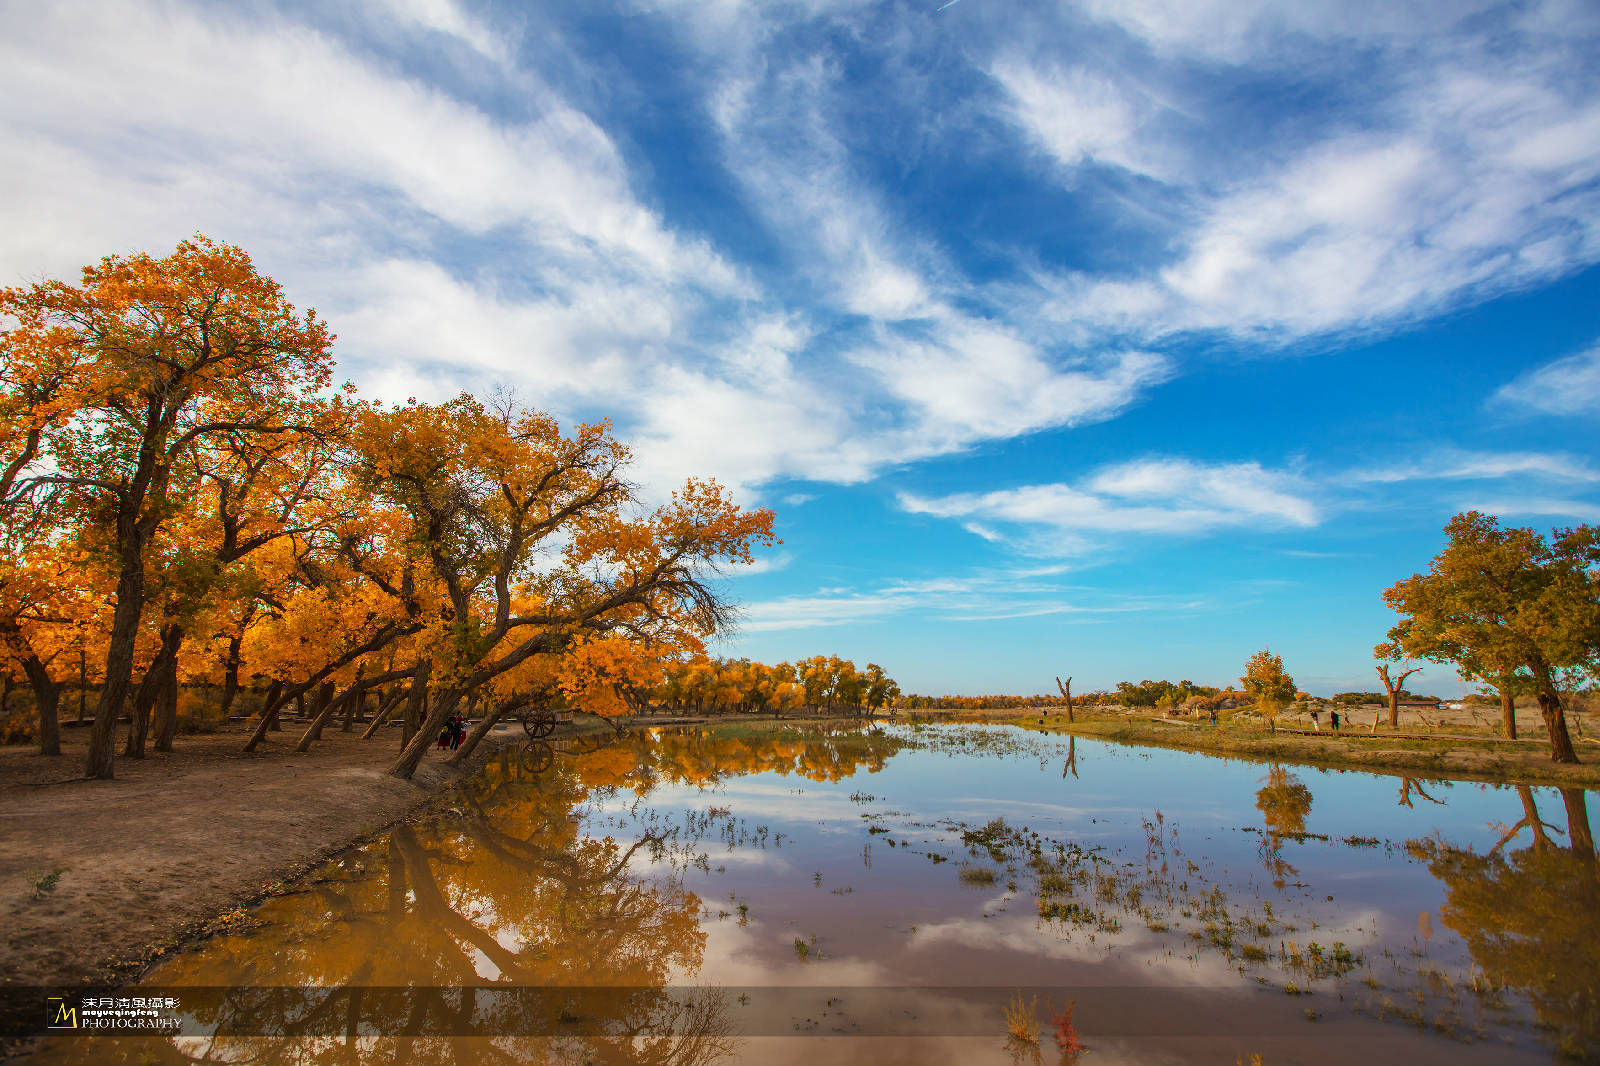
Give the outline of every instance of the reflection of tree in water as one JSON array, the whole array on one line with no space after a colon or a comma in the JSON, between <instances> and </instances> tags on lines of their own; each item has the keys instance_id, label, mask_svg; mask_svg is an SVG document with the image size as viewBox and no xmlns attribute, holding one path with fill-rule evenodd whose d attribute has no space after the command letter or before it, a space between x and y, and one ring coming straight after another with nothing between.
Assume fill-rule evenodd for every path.
<instances>
[{"instance_id":1,"label":"reflection of tree in water","mask_svg":"<svg viewBox=\"0 0 1600 1066\"><path fill-rule=\"evenodd\" d=\"M1565 1058L1600 1062L1600 878L1583 789L1561 789L1569 824L1565 833L1540 817L1531 788L1517 786L1525 815L1485 855L1432 840L1415 845L1428 857L1430 871L1446 885L1447 901L1440 912L1443 923L1461 936L1488 981L1525 992ZM1529 846L1508 852L1504 848L1529 829ZM1551 834L1567 836L1567 846L1556 845Z\"/></svg>"},{"instance_id":2,"label":"reflection of tree in water","mask_svg":"<svg viewBox=\"0 0 1600 1066\"><path fill-rule=\"evenodd\" d=\"M1306 819L1312 805L1312 796L1309 789L1294 775L1279 765L1273 765L1264 779L1264 786L1257 792L1256 807L1262 812L1265 828L1260 852L1263 863L1272 875L1274 886L1282 890L1289 877L1298 876L1298 871L1282 857L1282 844L1285 837L1297 837L1304 834Z\"/></svg>"},{"instance_id":3,"label":"reflection of tree in water","mask_svg":"<svg viewBox=\"0 0 1600 1066\"><path fill-rule=\"evenodd\" d=\"M679 783L702 784L755 773L771 772L786 776L795 775L819 782L837 782L864 770L875 773L884 768L890 758L904 747L907 742L878 728L841 725L833 728L785 729L742 734L730 731L691 728L642 734L634 740L639 765L647 767L650 779Z\"/></svg>"},{"instance_id":4,"label":"reflection of tree in water","mask_svg":"<svg viewBox=\"0 0 1600 1066\"><path fill-rule=\"evenodd\" d=\"M579 763L562 758L536 779L490 771L462 788L459 808L423 827L399 826L385 841L351 853L300 892L263 905L259 930L214 941L203 954L179 959L152 977L151 984L235 985L223 1003L196 1011L222 1032L271 1034L273 1060L310 1062L587 1061L693 1063L715 1061L733 1047L724 1004L715 989L667 989L697 974L706 940L697 920L701 901L674 877L646 881L628 873L634 855L673 849L675 834L649 831L626 843L582 836L580 808L592 795ZM188 1052L210 1061L237 1060L241 1045L224 1040Z\"/></svg>"}]
</instances>

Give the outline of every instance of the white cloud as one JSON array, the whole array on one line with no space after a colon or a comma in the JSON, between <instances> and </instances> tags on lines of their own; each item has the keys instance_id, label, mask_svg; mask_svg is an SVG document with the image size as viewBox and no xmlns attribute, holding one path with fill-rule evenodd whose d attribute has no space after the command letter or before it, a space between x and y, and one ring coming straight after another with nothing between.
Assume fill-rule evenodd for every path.
<instances>
[{"instance_id":1,"label":"white cloud","mask_svg":"<svg viewBox=\"0 0 1600 1066\"><path fill-rule=\"evenodd\" d=\"M721 576L733 578L777 572L788 568L793 561L793 556L787 552L781 552L775 555L763 555L747 565L740 564L730 565L724 568Z\"/></svg>"},{"instance_id":2,"label":"white cloud","mask_svg":"<svg viewBox=\"0 0 1600 1066\"><path fill-rule=\"evenodd\" d=\"M342 364L371 395L436 399L501 380L564 417L609 412L638 446L638 479L661 487L691 473L714 474L743 492L777 476L860 482L888 465L961 450L976 442L1112 416L1171 372L1166 360L1146 352L1074 353L1046 347L1006 322L955 308L960 275L860 179L826 112L836 71L814 56L766 69L756 30L725 26L717 33L747 36L706 89L721 121L728 167L815 293L769 293L700 236L678 232L635 191L636 178L607 129L517 60L512 37L448 0L372 0L407 31L443 34L498 62L474 77L519 102L510 116L411 75L364 47L278 16L186 7L93 9L63 3L8 17L0 41L0 91L34 104L8 113L0 130L27 165L0 172L0 222L8 232L0 276L66 275L110 250L166 248L196 229L244 245L295 299L316 304L337 330ZM859 341L818 340L823 325L841 313L866 321Z\"/></svg>"},{"instance_id":3,"label":"white cloud","mask_svg":"<svg viewBox=\"0 0 1600 1066\"><path fill-rule=\"evenodd\" d=\"M1084 0L1083 7L1096 17L1114 23L1163 52L1206 57L1234 63L1257 62L1288 63L1303 55L1304 40L1333 40L1379 44L1387 41L1412 42L1448 32L1451 27L1490 5L1483 0L1442 5L1397 5L1378 0L1297 0L1291 4L1267 0L1196 0L1178 5L1157 0Z\"/></svg>"},{"instance_id":4,"label":"white cloud","mask_svg":"<svg viewBox=\"0 0 1600 1066\"><path fill-rule=\"evenodd\" d=\"M853 359L876 374L884 388L905 402L918 418L930 451L953 450L965 441L1011 437L1045 427L1071 425L1107 418L1131 403L1144 389L1167 378L1172 371L1168 360L1144 351L1114 352L1079 366L1053 365L1038 349L1007 329L957 316L939 319L927 340L907 339L883 330L875 348L856 352Z\"/></svg>"},{"instance_id":5,"label":"white cloud","mask_svg":"<svg viewBox=\"0 0 1600 1066\"><path fill-rule=\"evenodd\" d=\"M739 628L746 632L780 631L877 622L908 613L949 622L982 622L1024 617L1081 616L1085 619L1132 612L1185 610L1195 605L1173 597L1111 596L1040 579L1063 572L1060 567L1030 570L1014 568L973 572L961 577L884 583L869 589L830 588L748 604L743 608Z\"/></svg>"},{"instance_id":6,"label":"white cloud","mask_svg":"<svg viewBox=\"0 0 1600 1066\"><path fill-rule=\"evenodd\" d=\"M392 17L462 41L477 52L501 65L509 65L515 52L508 37L470 14L455 0L375 0L376 5Z\"/></svg>"},{"instance_id":7,"label":"white cloud","mask_svg":"<svg viewBox=\"0 0 1600 1066\"><path fill-rule=\"evenodd\" d=\"M1320 521L1317 507L1302 495L1296 478L1263 469L1258 463L1207 465L1179 459L1137 461L1102 470L1078 488L1058 483L929 498L902 492L898 500L906 511L951 518L966 518L1066 533L1116 533L1182 534L1208 532L1220 527L1250 525L1310 527Z\"/></svg>"},{"instance_id":8,"label":"white cloud","mask_svg":"<svg viewBox=\"0 0 1600 1066\"><path fill-rule=\"evenodd\" d=\"M1393 483L1414 480L1491 480L1515 475L1585 482L1600 481L1600 474L1585 459L1565 453L1440 451L1413 463L1357 469L1342 475L1339 480L1354 483Z\"/></svg>"},{"instance_id":9,"label":"white cloud","mask_svg":"<svg viewBox=\"0 0 1600 1066\"><path fill-rule=\"evenodd\" d=\"M1492 399L1493 404L1552 415L1565 416L1600 414L1600 343L1583 352L1553 361L1529 371L1499 389Z\"/></svg>"},{"instance_id":10,"label":"white cloud","mask_svg":"<svg viewBox=\"0 0 1600 1066\"><path fill-rule=\"evenodd\" d=\"M376 193L400 196L405 205L473 234L517 225L552 254L588 260L598 250L610 265L653 277L738 289L734 273L703 243L676 237L633 196L624 162L606 132L547 88L521 84L529 119L507 124L447 94L380 68L320 33L287 23L201 16L177 7L165 17L131 6L86 9L63 4L34 9L32 20L8 26L0 82L8 95L34 104L10 123L32 133L71 129L79 160L92 165L114 159L122 176L103 193L129 199L153 185L159 196L184 175L202 172L212 183L264 187L322 202L355 192L369 204ZM15 264L34 249L12 247L8 259Z\"/></svg>"},{"instance_id":11,"label":"white cloud","mask_svg":"<svg viewBox=\"0 0 1600 1066\"><path fill-rule=\"evenodd\" d=\"M1153 75L1174 78L1184 60L1222 58L1261 78L1299 60L1312 72L1361 48L1383 90L1346 104L1313 110L1268 142L1239 134L1237 114L1197 101L1177 111L1116 66L1062 71L1050 58L1003 57L990 70L1007 94L999 113L1068 170L1094 161L1156 176L1166 187L1142 199L1171 218L1165 260L1116 273L1039 269L1043 316L1092 334L1149 343L1176 334L1211 330L1275 345L1313 335L1400 326L1453 306L1546 281L1600 258L1600 103L1577 72L1594 19L1578 20L1566 31L1528 18L1504 36L1472 26L1466 8L1388 10L1394 5L1156 4L1095 4L1096 12L1174 55Z\"/></svg>"},{"instance_id":12,"label":"white cloud","mask_svg":"<svg viewBox=\"0 0 1600 1066\"><path fill-rule=\"evenodd\" d=\"M1575 519L1582 523L1600 522L1600 503L1575 499L1528 497L1504 497L1491 499L1480 499L1461 504L1457 511L1473 510L1498 516L1517 515L1531 515L1565 517Z\"/></svg>"},{"instance_id":13,"label":"white cloud","mask_svg":"<svg viewBox=\"0 0 1600 1066\"><path fill-rule=\"evenodd\" d=\"M693 163L730 186L779 266L677 225L626 127L611 128L582 55L465 0L369 0L366 40L265 7L23 5L0 14L0 93L28 104L0 115L0 134L18 165L0 169L0 278L64 276L108 251L167 248L196 229L242 244L301 303L315 303L338 330L340 359L370 394L435 398L502 380L565 417L612 413L642 459L635 476L659 488L693 472L717 475L743 493L781 477L860 482L888 467L1044 429L1114 417L1182 367L1154 349L1174 331L1209 329L1279 338L1407 319L1458 299L1550 277L1598 255L1600 105L1575 87L1559 44L1574 20L1525 14L1527 41L1491 64L1474 38L1432 44L1456 15L1255 4L1179 11L1141 4L1095 9L1156 49L1155 66L1111 63L1092 49L1035 54L1033 41L978 36L939 55L951 68L919 70L921 14L879 15L829 0L797 5L663 4L662 32L682 33L685 89L711 127L712 157ZM1178 223L1160 256L1113 275L1031 266L1037 280L976 281L959 248L873 168L879 162L915 175L954 139L980 163L1016 129L1062 173L1092 162L1139 174L1171 196ZM1374 113L1344 116L1281 145L1216 137L1205 101L1172 90L1197 55L1247 66L1278 63L1286 39L1312 49L1352 36L1414 48L1416 69ZM1213 499L1141 494L1137 484L1075 486L1049 506L1084 530L1306 521L1310 504L1279 484L1246 480L1215 485ZM839 49L795 43L821 27L846 36L876 63L903 110L928 105L906 133L906 159L869 159L856 78ZM419 42L460 52L446 77L410 62ZM984 253L1021 269L1034 263L998 232ZM987 87L954 105L939 81L949 71ZM1551 392L1576 395L1587 371L1559 364ZM1013 536L996 518L966 514L977 536Z\"/></svg>"},{"instance_id":14,"label":"white cloud","mask_svg":"<svg viewBox=\"0 0 1600 1066\"><path fill-rule=\"evenodd\" d=\"M1164 149L1154 138L1142 137L1140 126L1147 118L1150 104L1133 101L1112 79L1080 67L1066 69L1040 68L1010 55L994 63L989 72L1008 94L1011 120L1028 133L1040 149L1068 168L1092 162L1119 167L1138 173L1162 177L1167 168L1156 156Z\"/></svg>"}]
</instances>

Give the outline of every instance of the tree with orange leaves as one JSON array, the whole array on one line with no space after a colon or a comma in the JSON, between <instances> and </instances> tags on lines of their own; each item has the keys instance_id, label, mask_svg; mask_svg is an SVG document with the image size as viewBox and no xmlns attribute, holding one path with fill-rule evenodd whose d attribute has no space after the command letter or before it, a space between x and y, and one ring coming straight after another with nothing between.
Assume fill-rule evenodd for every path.
<instances>
[{"instance_id":1,"label":"tree with orange leaves","mask_svg":"<svg viewBox=\"0 0 1600 1066\"><path fill-rule=\"evenodd\" d=\"M416 404L363 412L352 435L352 481L391 516L410 583L398 585L355 547L345 554L361 572L404 604L426 650L420 663L436 684L429 717L389 771L409 779L440 726L468 694L533 657L564 651L579 638L623 633L644 642L699 648L702 641L727 623L727 609L705 578L724 562L748 562L753 544L773 542L771 512L739 510L714 481L691 481L654 511L641 514L622 472L629 454L604 422L577 426L568 434L549 416L503 399L492 407L463 395L443 405Z\"/></svg>"},{"instance_id":2,"label":"tree with orange leaves","mask_svg":"<svg viewBox=\"0 0 1600 1066\"><path fill-rule=\"evenodd\" d=\"M91 735L87 777L114 776L114 727L129 692L135 644L143 615L148 551L167 518L175 471L196 451L226 437L245 445L311 429L317 391L330 380L332 335L311 310L298 316L278 285L260 274L243 250L198 237L181 243L171 256L111 256L83 270L81 286L52 281L0 291L0 313L17 323L0 340L0 373L5 383L6 505L11 511L23 506L49 515L67 527L99 527L111 548L117 583L102 688Z\"/></svg>"}]
</instances>

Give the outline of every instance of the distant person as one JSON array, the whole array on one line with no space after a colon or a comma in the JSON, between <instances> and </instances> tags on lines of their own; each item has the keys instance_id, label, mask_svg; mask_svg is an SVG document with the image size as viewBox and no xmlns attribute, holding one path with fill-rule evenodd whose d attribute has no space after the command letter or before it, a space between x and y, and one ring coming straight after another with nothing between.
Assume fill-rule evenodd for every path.
<instances>
[{"instance_id":1,"label":"distant person","mask_svg":"<svg viewBox=\"0 0 1600 1066\"><path fill-rule=\"evenodd\" d=\"M1314 731L1320 732L1320 710L1314 707L1310 712L1310 716Z\"/></svg>"},{"instance_id":2,"label":"distant person","mask_svg":"<svg viewBox=\"0 0 1600 1066\"><path fill-rule=\"evenodd\" d=\"M449 747L450 740L453 734L453 727L451 723L447 722L441 730L438 737L437 746L439 750L445 750Z\"/></svg>"},{"instance_id":3,"label":"distant person","mask_svg":"<svg viewBox=\"0 0 1600 1066\"><path fill-rule=\"evenodd\" d=\"M1330 712L1331 731L1338 732L1340 728L1340 716L1336 709Z\"/></svg>"},{"instance_id":4,"label":"distant person","mask_svg":"<svg viewBox=\"0 0 1600 1066\"><path fill-rule=\"evenodd\" d=\"M463 715L458 713L454 718L452 725L452 739L450 747L452 751L458 749L465 736L466 730L466 721Z\"/></svg>"},{"instance_id":5,"label":"distant person","mask_svg":"<svg viewBox=\"0 0 1600 1066\"><path fill-rule=\"evenodd\" d=\"M1216 710L1214 707L1209 710L1209 716L1210 724L1215 725L1218 723L1218 715Z\"/></svg>"}]
</instances>

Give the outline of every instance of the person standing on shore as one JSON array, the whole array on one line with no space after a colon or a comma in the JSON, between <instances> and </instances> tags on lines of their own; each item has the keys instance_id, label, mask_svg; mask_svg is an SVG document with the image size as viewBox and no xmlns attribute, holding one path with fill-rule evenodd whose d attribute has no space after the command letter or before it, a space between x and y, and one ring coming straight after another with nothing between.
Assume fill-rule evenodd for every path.
<instances>
[{"instance_id":1,"label":"person standing on shore","mask_svg":"<svg viewBox=\"0 0 1600 1066\"><path fill-rule=\"evenodd\" d=\"M1310 712L1311 721L1315 732L1320 732L1320 709L1313 707Z\"/></svg>"},{"instance_id":2,"label":"person standing on shore","mask_svg":"<svg viewBox=\"0 0 1600 1066\"><path fill-rule=\"evenodd\" d=\"M1336 709L1330 712L1331 731L1339 732L1340 722L1340 716Z\"/></svg>"}]
</instances>

